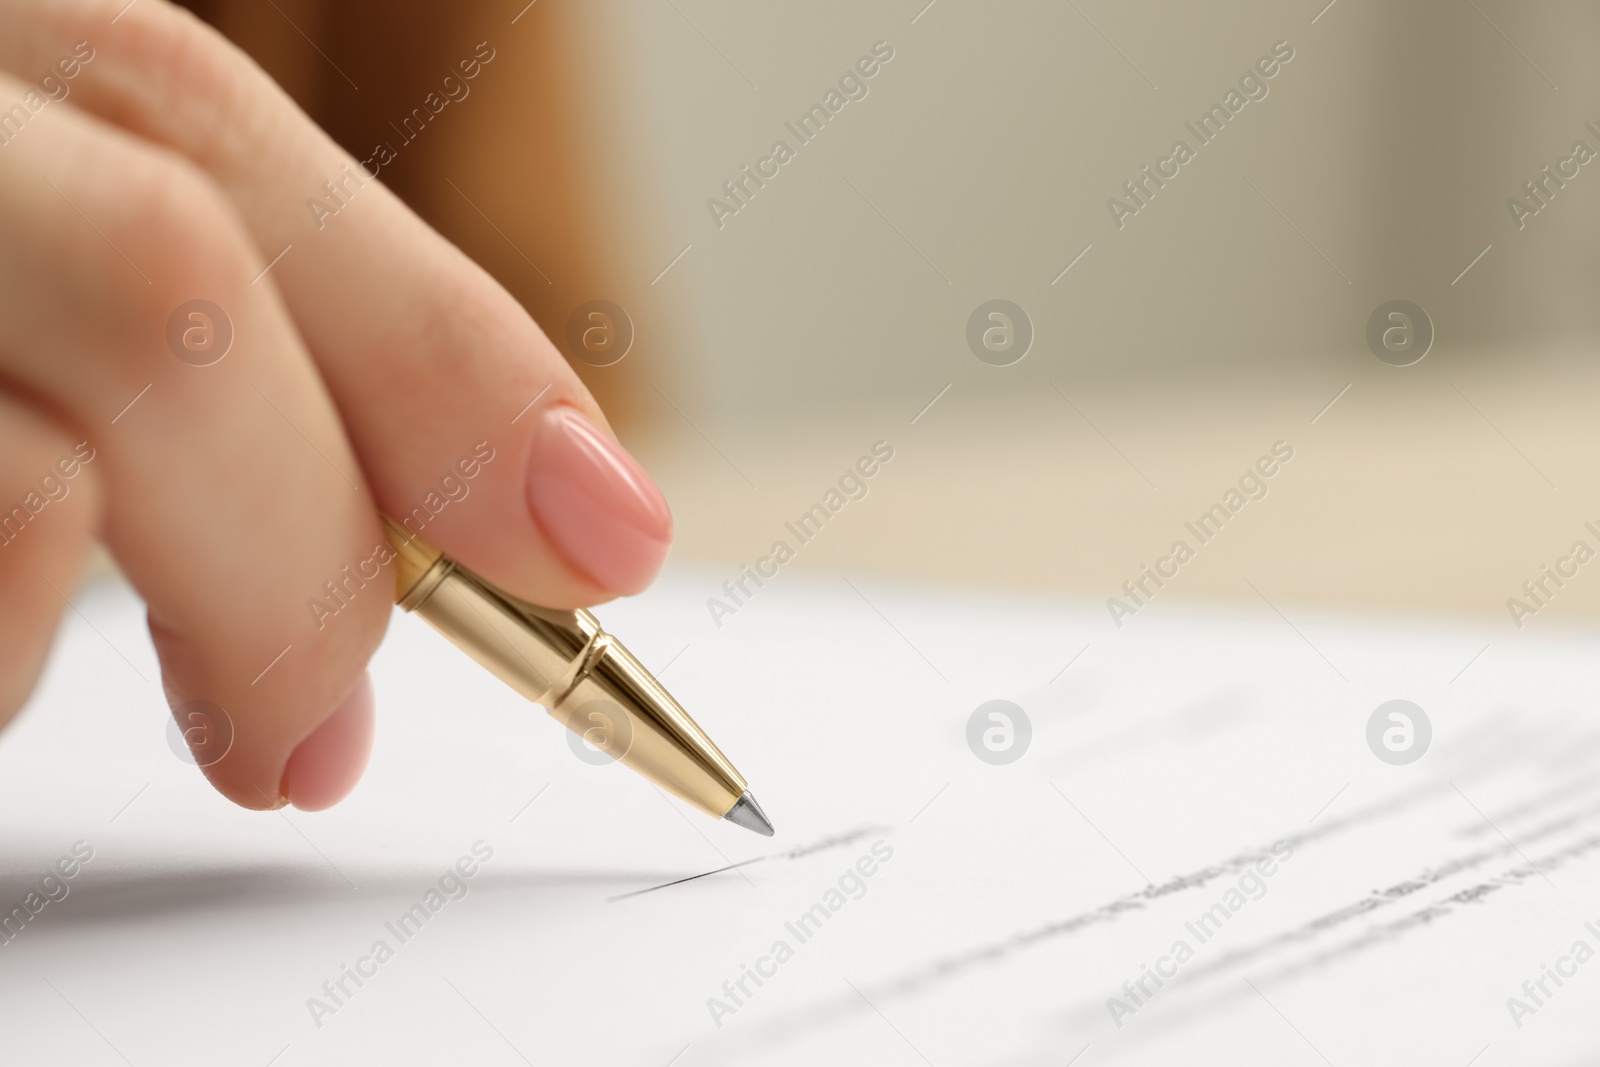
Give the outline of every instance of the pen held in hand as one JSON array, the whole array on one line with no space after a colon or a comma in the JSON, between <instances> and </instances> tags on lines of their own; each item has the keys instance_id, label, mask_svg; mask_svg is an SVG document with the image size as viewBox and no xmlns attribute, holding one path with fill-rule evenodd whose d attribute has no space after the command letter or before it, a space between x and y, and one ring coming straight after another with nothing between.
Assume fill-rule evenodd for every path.
<instances>
[{"instance_id":1,"label":"pen held in hand","mask_svg":"<svg viewBox=\"0 0 1600 1067\"><path fill-rule=\"evenodd\" d=\"M397 554L396 601L405 611L417 614L502 681L602 750L657 785L707 813L769 837L774 829L737 770L670 694L589 611L546 609L508 595L386 517L388 537Z\"/></svg>"}]
</instances>

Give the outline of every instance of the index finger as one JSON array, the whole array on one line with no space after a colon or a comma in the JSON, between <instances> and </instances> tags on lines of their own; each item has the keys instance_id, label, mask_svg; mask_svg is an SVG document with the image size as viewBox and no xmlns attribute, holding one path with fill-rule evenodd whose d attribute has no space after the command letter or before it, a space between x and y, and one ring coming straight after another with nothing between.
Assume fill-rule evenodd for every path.
<instances>
[{"instance_id":1,"label":"index finger","mask_svg":"<svg viewBox=\"0 0 1600 1067\"><path fill-rule=\"evenodd\" d=\"M126 9L123 0L0 0L0 18L23 31L0 36L0 64L16 72L51 71L76 40L89 41L94 59L74 65L70 102L172 149L209 171L237 207L315 358L381 509L513 593L553 607L578 607L645 588L664 560L671 533L671 514L653 482L615 440L589 393L532 319L498 283L430 228L314 125L260 69L213 31L165 0L146 0ZM471 61L479 68L497 58L486 44Z\"/></svg>"}]
</instances>

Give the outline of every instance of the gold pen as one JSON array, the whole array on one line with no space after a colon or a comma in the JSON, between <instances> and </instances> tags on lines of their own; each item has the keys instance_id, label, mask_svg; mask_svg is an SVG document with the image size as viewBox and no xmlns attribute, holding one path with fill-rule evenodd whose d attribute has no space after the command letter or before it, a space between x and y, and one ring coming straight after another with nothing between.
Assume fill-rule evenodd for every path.
<instances>
[{"instance_id":1,"label":"gold pen","mask_svg":"<svg viewBox=\"0 0 1600 1067\"><path fill-rule=\"evenodd\" d=\"M586 610L558 610L537 606L505 593L386 517L387 534L396 554L396 604L416 614L505 683L602 751L700 810L768 837L775 831L738 771L662 685Z\"/></svg>"}]
</instances>

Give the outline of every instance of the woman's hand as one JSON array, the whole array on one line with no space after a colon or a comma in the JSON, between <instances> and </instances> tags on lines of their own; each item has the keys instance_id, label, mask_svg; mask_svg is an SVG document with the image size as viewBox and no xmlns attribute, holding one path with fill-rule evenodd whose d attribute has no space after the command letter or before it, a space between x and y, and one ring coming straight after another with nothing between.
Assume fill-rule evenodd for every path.
<instances>
[{"instance_id":1,"label":"woman's hand","mask_svg":"<svg viewBox=\"0 0 1600 1067\"><path fill-rule=\"evenodd\" d=\"M656 487L613 439L591 397L535 323L501 287L358 168L252 62L189 14L159 0L0 0L0 407L0 723L25 703L91 542L101 537L145 600L170 704L206 701L225 710L235 733L230 751L205 771L218 790L243 807L328 807L354 787L370 751L374 699L364 667L385 632L394 581L379 513L387 513L512 593L554 607L578 607L644 588L664 560L672 519ZM332 189L344 206L319 218L307 205Z\"/></svg>"}]
</instances>

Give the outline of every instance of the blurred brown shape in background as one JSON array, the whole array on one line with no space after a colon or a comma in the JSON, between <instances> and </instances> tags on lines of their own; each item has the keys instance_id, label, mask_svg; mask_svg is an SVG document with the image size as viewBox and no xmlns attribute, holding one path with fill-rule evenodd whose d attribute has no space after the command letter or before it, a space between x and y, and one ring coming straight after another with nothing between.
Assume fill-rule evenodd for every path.
<instances>
[{"instance_id":1,"label":"blurred brown shape in background","mask_svg":"<svg viewBox=\"0 0 1600 1067\"><path fill-rule=\"evenodd\" d=\"M619 295L627 250L618 216L607 210L605 153L595 144L593 112L578 105L591 95L594 64L585 62L593 23L570 6L530 4L520 17L507 4L347 0L186 0L188 7L248 53L339 143L359 159L369 159L380 142L390 146L398 158L383 167L380 180L509 289L563 353L566 318L580 303L599 297L621 301L638 321L642 309ZM626 376L571 361L621 434L640 416L636 375ZM430 117L424 100L445 98L442 82L460 63L486 54L494 56L467 85L467 93Z\"/></svg>"}]
</instances>

